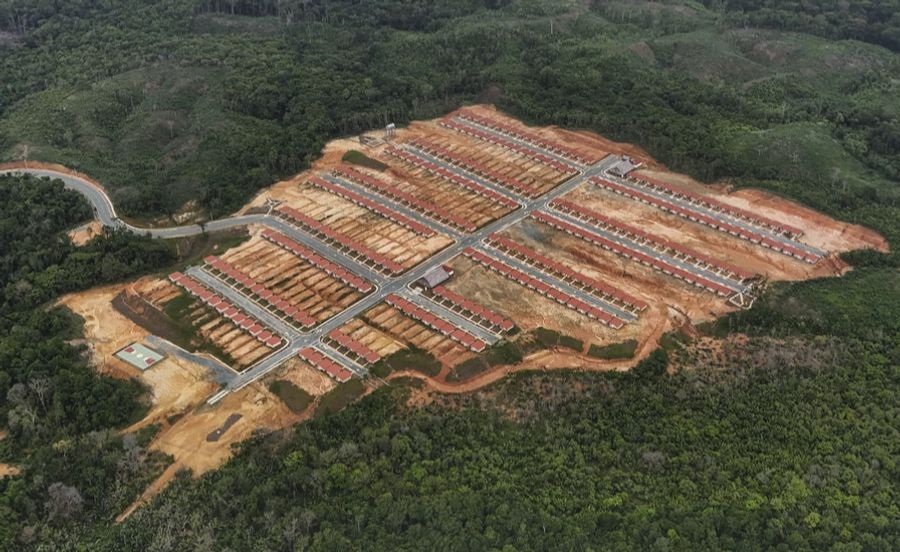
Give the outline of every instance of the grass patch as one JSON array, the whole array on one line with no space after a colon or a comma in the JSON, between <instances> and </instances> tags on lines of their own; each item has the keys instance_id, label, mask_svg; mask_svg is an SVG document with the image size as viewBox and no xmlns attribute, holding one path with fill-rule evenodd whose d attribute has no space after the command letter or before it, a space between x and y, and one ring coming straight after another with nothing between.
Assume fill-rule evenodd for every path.
<instances>
[{"instance_id":1,"label":"grass patch","mask_svg":"<svg viewBox=\"0 0 900 552\"><path fill-rule=\"evenodd\" d=\"M186 313L186 312L194 302L193 297L183 291L180 294L165 304L163 309L166 315L177 321L182 320Z\"/></svg>"},{"instance_id":2,"label":"grass patch","mask_svg":"<svg viewBox=\"0 0 900 552\"><path fill-rule=\"evenodd\" d=\"M539 343L546 348L550 348L561 347L571 349L577 352L581 352L584 347L584 343L580 340L571 336L563 335L556 331L543 327L535 328L532 333Z\"/></svg>"},{"instance_id":3,"label":"grass patch","mask_svg":"<svg viewBox=\"0 0 900 552\"><path fill-rule=\"evenodd\" d=\"M317 417L325 414L338 412L361 396L365 390L365 385L361 379L353 378L345 383L341 384L322 396L316 414Z\"/></svg>"},{"instance_id":4,"label":"grass patch","mask_svg":"<svg viewBox=\"0 0 900 552\"><path fill-rule=\"evenodd\" d=\"M484 372L488 370L490 366L485 358L481 356L476 356L454 366L448 374L445 380L453 382L464 381Z\"/></svg>"},{"instance_id":5,"label":"grass patch","mask_svg":"<svg viewBox=\"0 0 900 552\"><path fill-rule=\"evenodd\" d=\"M195 303L195 298L183 291L163 306L163 312L171 320L170 329L177 334L177 338L173 340L179 346L190 351L206 351L230 366L235 364L234 359L225 351L199 334L190 319L190 313Z\"/></svg>"},{"instance_id":6,"label":"grass patch","mask_svg":"<svg viewBox=\"0 0 900 552\"><path fill-rule=\"evenodd\" d=\"M678 349L682 349L686 345L690 343L690 337L679 330L675 330L663 334L659 341L661 348L667 352Z\"/></svg>"},{"instance_id":7,"label":"grass patch","mask_svg":"<svg viewBox=\"0 0 900 552\"><path fill-rule=\"evenodd\" d=\"M403 371L410 370L419 372L432 377L436 376L440 371L442 367L439 361L432 355L428 352L414 347L400 350L384 358L373 366L371 370L376 375L383 378L394 371Z\"/></svg>"},{"instance_id":8,"label":"grass patch","mask_svg":"<svg viewBox=\"0 0 900 552\"><path fill-rule=\"evenodd\" d=\"M520 363L524 355L522 348L514 342L498 342L482 354L467 360L453 367L447 377L447 381L463 381L470 378L498 365L512 365Z\"/></svg>"},{"instance_id":9,"label":"grass patch","mask_svg":"<svg viewBox=\"0 0 900 552\"><path fill-rule=\"evenodd\" d=\"M209 255L220 255L229 249L239 246L251 238L246 228L206 234L183 238L177 242L178 255L182 260L174 267L166 271L181 270L187 267L196 264L203 258Z\"/></svg>"},{"instance_id":10,"label":"grass patch","mask_svg":"<svg viewBox=\"0 0 900 552\"><path fill-rule=\"evenodd\" d=\"M391 380L391 385L398 387L405 387L417 389L420 389L424 387L424 382L418 378L403 376Z\"/></svg>"},{"instance_id":11,"label":"grass patch","mask_svg":"<svg viewBox=\"0 0 900 552\"><path fill-rule=\"evenodd\" d=\"M367 156L361 152L356 150L348 150L342 157L342 161L348 163L373 169L379 171L384 171L388 166L377 160Z\"/></svg>"},{"instance_id":12,"label":"grass patch","mask_svg":"<svg viewBox=\"0 0 900 552\"><path fill-rule=\"evenodd\" d=\"M637 347L638 343L634 338L626 341L605 346L599 346L595 344L591 344L587 354L589 357L607 360L613 360L628 359L633 357Z\"/></svg>"},{"instance_id":13,"label":"grass patch","mask_svg":"<svg viewBox=\"0 0 900 552\"><path fill-rule=\"evenodd\" d=\"M268 387L271 392L280 398L291 411L295 413L300 413L307 409L312 402L313 397L304 390L298 387L292 382L285 380L277 380L270 383Z\"/></svg>"}]
</instances>

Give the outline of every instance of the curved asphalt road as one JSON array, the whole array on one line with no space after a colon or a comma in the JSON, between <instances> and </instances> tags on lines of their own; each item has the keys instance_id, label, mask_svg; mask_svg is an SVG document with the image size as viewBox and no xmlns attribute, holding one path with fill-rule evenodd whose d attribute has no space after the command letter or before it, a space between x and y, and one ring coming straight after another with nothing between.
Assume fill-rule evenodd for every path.
<instances>
[{"instance_id":1,"label":"curved asphalt road","mask_svg":"<svg viewBox=\"0 0 900 552\"><path fill-rule=\"evenodd\" d=\"M205 231L199 224L162 228L146 228L134 226L126 223L118 218L111 200L103 189L82 178L64 173L45 169L13 169L11 170L0 170L0 174L28 174L40 177L45 177L62 180L66 188L79 192L91 203L96 217L102 225L112 227L125 228L134 233L149 234L154 237L165 238L177 238L200 234ZM221 219L209 222L205 227L206 232L223 230L244 225L255 222L260 222L264 215L246 215Z\"/></svg>"}]
</instances>

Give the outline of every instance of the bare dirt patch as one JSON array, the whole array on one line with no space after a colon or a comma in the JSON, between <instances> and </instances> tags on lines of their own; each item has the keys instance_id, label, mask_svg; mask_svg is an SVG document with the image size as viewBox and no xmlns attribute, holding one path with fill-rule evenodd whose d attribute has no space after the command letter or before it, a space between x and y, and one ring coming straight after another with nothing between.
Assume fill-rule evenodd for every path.
<instances>
[{"instance_id":1,"label":"bare dirt patch","mask_svg":"<svg viewBox=\"0 0 900 552\"><path fill-rule=\"evenodd\" d=\"M728 194L729 186L723 183L709 186L697 182L685 175L651 170L642 170L637 172L676 185L684 187L696 193L710 195L716 199L735 206L799 228L804 231L803 242L835 253L865 248L871 248L884 252L888 251L887 241L876 232L860 226L838 221L828 216L767 191L755 189L743 189Z\"/></svg>"},{"instance_id":2,"label":"bare dirt patch","mask_svg":"<svg viewBox=\"0 0 900 552\"><path fill-rule=\"evenodd\" d=\"M150 424L159 423L172 416L181 414L205 400L218 387L209 378L205 368L180 358L168 356L151 368L143 372L113 356L116 351L129 344L147 338L149 332L125 317L112 306L112 300L127 288L135 284L125 284L94 289L62 298L60 302L85 319L84 334L98 372L122 378L137 378L149 387L152 405L146 417L131 427L132 431Z\"/></svg>"},{"instance_id":3,"label":"bare dirt patch","mask_svg":"<svg viewBox=\"0 0 900 552\"><path fill-rule=\"evenodd\" d=\"M102 232L102 225L97 221L93 221L89 223L78 227L68 233L69 237L76 246L81 246L83 245Z\"/></svg>"},{"instance_id":4,"label":"bare dirt patch","mask_svg":"<svg viewBox=\"0 0 900 552\"><path fill-rule=\"evenodd\" d=\"M0 479L8 477L12 477L20 474L21 472L20 468L11 464L0 463Z\"/></svg>"}]
</instances>

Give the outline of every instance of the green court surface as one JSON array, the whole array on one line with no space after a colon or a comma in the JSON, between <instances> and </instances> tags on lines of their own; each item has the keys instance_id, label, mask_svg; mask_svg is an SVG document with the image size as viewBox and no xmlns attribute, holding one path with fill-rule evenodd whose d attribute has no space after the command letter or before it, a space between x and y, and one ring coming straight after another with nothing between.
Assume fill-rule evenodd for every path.
<instances>
[{"instance_id":1,"label":"green court surface","mask_svg":"<svg viewBox=\"0 0 900 552\"><path fill-rule=\"evenodd\" d=\"M139 343L134 343L116 352L115 356L120 359L125 361L141 370L145 370L163 359L163 355Z\"/></svg>"}]
</instances>

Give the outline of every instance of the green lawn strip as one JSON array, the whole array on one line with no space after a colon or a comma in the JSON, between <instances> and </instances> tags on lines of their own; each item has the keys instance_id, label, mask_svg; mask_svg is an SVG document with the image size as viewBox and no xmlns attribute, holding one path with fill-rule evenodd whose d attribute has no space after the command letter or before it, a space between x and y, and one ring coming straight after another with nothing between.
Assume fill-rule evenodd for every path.
<instances>
[{"instance_id":1,"label":"green lawn strip","mask_svg":"<svg viewBox=\"0 0 900 552\"><path fill-rule=\"evenodd\" d=\"M268 388L274 394L279 397L292 412L297 413L304 412L312 402L313 397L306 391L298 387L292 382L285 380L275 380L269 384Z\"/></svg>"},{"instance_id":2,"label":"green lawn strip","mask_svg":"<svg viewBox=\"0 0 900 552\"><path fill-rule=\"evenodd\" d=\"M632 358L636 350L638 343L636 339L630 339L623 342L603 346L599 346L595 344L591 344L587 354L589 357L606 360L616 360Z\"/></svg>"},{"instance_id":3,"label":"green lawn strip","mask_svg":"<svg viewBox=\"0 0 900 552\"><path fill-rule=\"evenodd\" d=\"M342 161L349 163L373 169L379 171L384 171L388 166L377 160L367 156L361 152L356 150L348 150L342 157Z\"/></svg>"}]
</instances>

